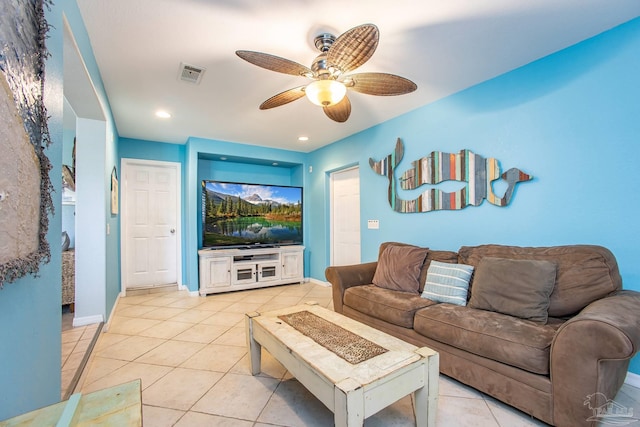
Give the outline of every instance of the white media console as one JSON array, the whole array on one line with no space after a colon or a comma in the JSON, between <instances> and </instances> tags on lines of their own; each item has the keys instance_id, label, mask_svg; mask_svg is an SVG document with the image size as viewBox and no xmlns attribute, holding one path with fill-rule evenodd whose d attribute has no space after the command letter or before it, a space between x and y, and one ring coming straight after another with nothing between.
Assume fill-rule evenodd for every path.
<instances>
[{"instance_id":1,"label":"white media console","mask_svg":"<svg viewBox=\"0 0 640 427\"><path fill-rule=\"evenodd\" d=\"M269 248L227 249L203 249L198 251L199 259L199 292L202 296L213 293L250 289L304 281L303 255L304 247L296 245Z\"/></svg>"}]
</instances>

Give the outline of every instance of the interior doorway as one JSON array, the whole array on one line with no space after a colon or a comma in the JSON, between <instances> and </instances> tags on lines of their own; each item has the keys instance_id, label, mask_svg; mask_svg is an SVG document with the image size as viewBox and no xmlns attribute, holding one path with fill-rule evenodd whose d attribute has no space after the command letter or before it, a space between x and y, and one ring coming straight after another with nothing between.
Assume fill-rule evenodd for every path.
<instances>
[{"instance_id":1,"label":"interior doorway","mask_svg":"<svg viewBox=\"0 0 640 427\"><path fill-rule=\"evenodd\" d=\"M180 185L181 167L180 163L127 159L122 159L122 245L121 254L123 287L123 291L147 288L160 287L174 284L181 285L181 211L180 207L181 193Z\"/></svg>"},{"instance_id":2,"label":"interior doorway","mask_svg":"<svg viewBox=\"0 0 640 427\"><path fill-rule=\"evenodd\" d=\"M330 261L331 265L344 265L359 264L361 260L360 215L360 190L359 167L357 166L330 173L330 213L331 254Z\"/></svg>"},{"instance_id":3,"label":"interior doorway","mask_svg":"<svg viewBox=\"0 0 640 427\"><path fill-rule=\"evenodd\" d=\"M74 251L70 258L63 253L63 259L70 259L68 268L63 270L63 282L72 287L68 297L63 289L63 304L73 305L72 312L68 306L62 308L61 336L62 345L61 394L63 399L72 393L85 365L104 319L105 305L104 254L95 252L103 249L104 245L100 245L100 239L104 240L104 225L106 221L104 203L95 203L91 198L104 194L104 183L100 181L100 166L104 170L104 159L97 158L96 153L100 153L99 147L104 147L106 139L106 120L102 105L99 101L67 19L63 16L64 29L63 34L63 156L62 163L66 165L73 184L72 192L68 187L57 195L62 199L62 230L67 232L69 239L66 246ZM77 342L69 338L82 337ZM78 143L76 154L76 139Z\"/></svg>"}]
</instances>

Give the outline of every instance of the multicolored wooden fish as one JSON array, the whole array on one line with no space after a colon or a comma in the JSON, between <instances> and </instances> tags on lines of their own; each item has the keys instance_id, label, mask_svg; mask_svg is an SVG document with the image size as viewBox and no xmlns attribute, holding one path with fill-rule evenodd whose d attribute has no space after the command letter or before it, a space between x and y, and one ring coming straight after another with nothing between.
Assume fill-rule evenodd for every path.
<instances>
[{"instance_id":1,"label":"multicolored wooden fish","mask_svg":"<svg viewBox=\"0 0 640 427\"><path fill-rule=\"evenodd\" d=\"M468 183L464 188L453 192L446 192L436 188L429 189L413 200L402 200L396 190L395 170L405 154L402 142L399 137L394 151L379 162L369 158L370 167L378 174L387 177L389 181L388 194L389 203L395 212L406 213L425 212L437 210L451 210L462 209L469 205L478 206L486 199L495 206L506 206L510 201L517 183L530 180L534 177L514 167L501 174L499 162L494 158L486 158L465 149L457 153L432 152L427 156L412 162L411 167L399 177L400 188L404 190L416 189L425 184L437 184L447 181L459 181ZM492 183L501 178L507 182L508 186L502 197L496 196L493 191Z\"/></svg>"}]
</instances>

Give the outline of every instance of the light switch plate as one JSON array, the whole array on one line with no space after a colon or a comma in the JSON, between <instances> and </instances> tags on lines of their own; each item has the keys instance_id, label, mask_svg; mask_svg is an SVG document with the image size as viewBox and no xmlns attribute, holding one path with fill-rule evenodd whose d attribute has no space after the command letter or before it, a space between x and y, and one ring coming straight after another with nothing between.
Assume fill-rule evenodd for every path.
<instances>
[{"instance_id":1,"label":"light switch plate","mask_svg":"<svg viewBox=\"0 0 640 427\"><path fill-rule=\"evenodd\" d=\"M368 219L368 229L379 229L379 220L374 220L370 219L369 221Z\"/></svg>"}]
</instances>

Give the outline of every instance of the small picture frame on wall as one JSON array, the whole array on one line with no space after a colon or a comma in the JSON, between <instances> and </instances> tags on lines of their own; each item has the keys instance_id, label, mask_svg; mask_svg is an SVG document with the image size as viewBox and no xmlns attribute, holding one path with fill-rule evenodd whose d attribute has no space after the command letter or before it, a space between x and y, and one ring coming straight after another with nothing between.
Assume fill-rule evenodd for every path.
<instances>
[{"instance_id":1,"label":"small picture frame on wall","mask_svg":"<svg viewBox=\"0 0 640 427\"><path fill-rule=\"evenodd\" d=\"M119 207L118 202L119 198L118 193L118 183L117 170L114 165L111 175L111 215L117 215L119 211Z\"/></svg>"}]
</instances>

